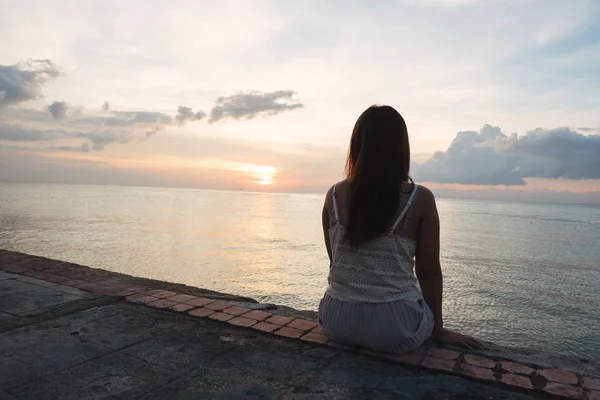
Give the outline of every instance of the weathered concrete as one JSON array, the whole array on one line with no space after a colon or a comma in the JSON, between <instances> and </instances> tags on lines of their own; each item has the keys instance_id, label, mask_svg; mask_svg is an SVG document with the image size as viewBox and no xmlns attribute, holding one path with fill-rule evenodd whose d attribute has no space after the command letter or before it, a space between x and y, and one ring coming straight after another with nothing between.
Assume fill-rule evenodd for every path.
<instances>
[{"instance_id":1,"label":"weathered concrete","mask_svg":"<svg viewBox=\"0 0 600 400\"><path fill-rule=\"evenodd\" d=\"M236 399L521 399L546 398L542 395L511 392L493 385L485 385L453 376L428 372L359 354L329 347L322 347L217 322L124 302L118 298L95 295L66 286L0 272L0 399Z\"/></svg>"}]
</instances>

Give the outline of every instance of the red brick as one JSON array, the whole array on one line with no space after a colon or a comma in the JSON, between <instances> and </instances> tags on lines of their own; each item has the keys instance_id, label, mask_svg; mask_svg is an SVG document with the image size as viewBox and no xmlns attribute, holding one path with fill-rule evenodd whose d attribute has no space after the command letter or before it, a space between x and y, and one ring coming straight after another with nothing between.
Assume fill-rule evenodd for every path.
<instances>
[{"instance_id":1,"label":"red brick","mask_svg":"<svg viewBox=\"0 0 600 400\"><path fill-rule=\"evenodd\" d=\"M310 331L312 332L322 334L326 334L319 328L321 327L317 326Z\"/></svg>"},{"instance_id":2,"label":"red brick","mask_svg":"<svg viewBox=\"0 0 600 400\"><path fill-rule=\"evenodd\" d=\"M189 315L197 317L207 317L215 313L214 311L204 308L200 308L192 310L188 313Z\"/></svg>"},{"instance_id":3,"label":"red brick","mask_svg":"<svg viewBox=\"0 0 600 400\"><path fill-rule=\"evenodd\" d=\"M162 298L164 299L160 299L152 303L148 304L149 306L157 308L168 308L178 303L167 299Z\"/></svg>"},{"instance_id":4,"label":"red brick","mask_svg":"<svg viewBox=\"0 0 600 400\"><path fill-rule=\"evenodd\" d=\"M208 316L210 317L208 318L215 320L223 322L227 321L233 318L233 316L221 312L217 312Z\"/></svg>"},{"instance_id":5,"label":"red brick","mask_svg":"<svg viewBox=\"0 0 600 400\"><path fill-rule=\"evenodd\" d=\"M590 400L600 400L600 391L597 391L594 390L586 392L587 399Z\"/></svg>"},{"instance_id":6,"label":"red brick","mask_svg":"<svg viewBox=\"0 0 600 400\"><path fill-rule=\"evenodd\" d=\"M548 380L548 381L557 383L568 384L577 384L578 380L577 376L571 371L556 369L548 369L544 370L540 370L536 372Z\"/></svg>"},{"instance_id":7,"label":"red brick","mask_svg":"<svg viewBox=\"0 0 600 400\"><path fill-rule=\"evenodd\" d=\"M188 304L182 303L178 303L174 305L168 308L170 309L179 312L185 312L195 307L193 306Z\"/></svg>"},{"instance_id":8,"label":"red brick","mask_svg":"<svg viewBox=\"0 0 600 400\"><path fill-rule=\"evenodd\" d=\"M277 315L273 315L273 316L267 319L266 322L273 324L282 326L285 325L293 320L295 318L285 316Z\"/></svg>"},{"instance_id":9,"label":"red brick","mask_svg":"<svg viewBox=\"0 0 600 400\"><path fill-rule=\"evenodd\" d=\"M282 327L282 328L275 332L275 334L281 336L291 338L297 338L301 337L303 332L300 330L288 327Z\"/></svg>"},{"instance_id":10,"label":"red brick","mask_svg":"<svg viewBox=\"0 0 600 400\"><path fill-rule=\"evenodd\" d=\"M464 357L465 360L468 364L483 368L494 368L496 364L494 361L487 358L482 357L468 354L465 354Z\"/></svg>"},{"instance_id":11,"label":"red brick","mask_svg":"<svg viewBox=\"0 0 600 400\"><path fill-rule=\"evenodd\" d=\"M430 369L451 372L453 372L455 367L455 361L449 360L433 357L428 356L423 359L421 365L424 367Z\"/></svg>"},{"instance_id":12,"label":"red brick","mask_svg":"<svg viewBox=\"0 0 600 400\"><path fill-rule=\"evenodd\" d=\"M246 312L250 311L250 309L243 307L236 306L232 306L223 310L225 313L236 316L239 316L246 313Z\"/></svg>"},{"instance_id":13,"label":"red brick","mask_svg":"<svg viewBox=\"0 0 600 400\"><path fill-rule=\"evenodd\" d=\"M146 296L131 300L127 300L136 303L149 305L150 304L159 300L159 299L153 296Z\"/></svg>"},{"instance_id":14,"label":"red brick","mask_svg":"<svg viewBox=\"0 0 600 400\"><path fill-rule=\"evenodd\" d=\"M184 302L187 304L197 307L205 306L206 305L214 302L214 300L203 298L196 298L198 297L195 298Z\"/></svg>"},{"instance_id":15,"label":"red brick","mask_svg":"<svg viewBox=\"0 0 600 400\"><path fill-rule=\"evenodd\" d=\"M428 355L437 358L447 360L455 360L459 357L460 353L455 351L445 349L437 347L433 347L429 349Z\"/></svg>"},{"instance_id":16,"label":"red brick","mask_svg":"<svg viewBox=\"0 0 600 400\"><path fill-rule=\"evenodd\" d=\"M138 293L127 296L126 299L128 301L134 301L134 300L150 296L144 292L140 292L142 293Z\"/></svg>"},{"instance_id":17,"label":"red brick","mask_svg":"<svg viewBox=\"0 0 600 400\"><path fill-rule=\"evenodd\" d=\"M581 379L582 385L585 389L596 390L600 391L600 377L582 377Z\"/></svg>"},{"instance_id":18,"label":"red brick","mask_svg":"<svg viewBox=\"0 0 600 400\"><path fill-rule=\"evenodd\" d=\"M300 339L305 341L323 344L327 343L328 339L327 335L311 332L310 332L305 335L300 338Z\"/></svg>"},{"instance_id":19,"label":"red brick","mask_svg":"<svg viewBox=\"0 0 600 400\"><path fill-rule=\"evenodd\" d=\"M277 329L281 327L278 325L273 324L265 322L260 322L252 326L252 328L258 330L269 333L275 331L273 330Z\"/></svg>"},{"instance_id":20,"label":"red brick","mask_svg":"<svg viewBox=\"0 0 600 400\"><path fill-rule=\"evenodd\" d=\"M232 306L228 302L216 301L205 305L205 309L206 308L216 311L221 311Z\"/></svg>"},{"instance_id":21,"label":"red brick","mask_svg":"<svg viewBox=\"0 0 600 400\"><path fill-rule=\"evenodd\" d=\"M256 320L248 318L242 317L236 317L228 321L230 324L238 326L246 327L250 327L256 324L257 322Z\"/></svg>"},{"instance_id":22,"label":"red brick","mask_svg":"<svg viewBox=\"0 0 600 400\"><path fill-rule=\"evenodd\" d=\"M315 322L302 319L296 319L285 325L288 327L297 329L305 331L310 330L317 326Z\"/></svg>"},{"instance_id":23,"label":"red brick","mask_svg":"<svg viewBox=\"0 0 600 400\"><path fill-rule=\"evenodd\" d=\"M462 374L474 378L484 380L496 381L495 380L494 372L491 369L483 368L467 364L462 364Z\"/></svg>"},{"instance_id":24,"label":"red brick","mask_svg":"<svg viewBox=\"0 0 600 400\"><path fill-rule=\"evenodd\" d=\"M504 374L499 381L507 385L516 387L524 389L533 389L533 386L529 378L524 376L513 374Z\"/></svg>"},{"instance_id":25,"label":"red brick","mask_svg":"<svg viewBox=\"0 0 600 400\"><path fill-rule=\"evenodd\" d=\"M262 321L272 316L272 315L273 314L258 310L253 310L245 314L243 314L244 317L254 319L258 321Z\"/></svg>"},{"instance_id":26,"label":"red brick","mask_svg":"<svg viewBox=\"0 0 600 400\"><path fill-rule=\"evenodd\" d=\"M146 292L148 294L158 298L168 298L173 296L177 294L177 293L170 291L169 291L157 289L153 290L150 290Z\"/></svg>"},{"instance_id":27,"label":"red brick","mask_svg":"<svg viewBox=\"0 0 600 400\"><path fill-rule=\"evenodd\" d=\"M529 367L519 364L507 361L503 361L499 363L499 364L501 368L509 372L514 374L531 375L535 370Z\"/></svg>"},{"instance_id":28,"label":"red brick","mask_svg":"<svg viewBox=\"0 0 600 400\"><path fill-rule=\"evenodd\" d=\"M195 298L196 297L191 295L185 294L177 294L174 296L168 297L168 299L173 301L180 302L185 302L191 300Z\"/></svg>"},{"instance_id":29,"label":"red brick","mask_svg":"<svg viewBox=\"0 0 600 400\"><path fill-rule=\"evenodd\" d=\"M546 392L555 395L569 398L578 399L585 399L583 389L577 386L558 383L550 382L542 389Z\"/></svg>"}]
</instances>

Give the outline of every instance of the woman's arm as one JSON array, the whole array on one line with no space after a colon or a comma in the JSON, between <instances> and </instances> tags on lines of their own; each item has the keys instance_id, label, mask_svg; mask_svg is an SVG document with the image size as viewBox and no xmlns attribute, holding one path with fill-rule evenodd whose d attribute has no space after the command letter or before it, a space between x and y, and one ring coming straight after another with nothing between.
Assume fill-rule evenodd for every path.
<instances>
[{"instance_id":1,"label":"woman's arm","mask_svg":"<svg viewBox=\"0 0 600 400\"><path fill-rule=\"evenodd\" d=\"M329 208L328 206L332 197L332 193L331 188L327 193L322 212L322 223L324 238L325 243L328 255L331 263L332 257L331 245L330 241L329 232L330 227L329 212Z\"/></svg>"},{"instance_id":2,"label":"woman's arm","mask_svg":"<svg viewBox=\"0 0 600 400\"><path fill-rule=\"evenodd\" d=\"M423 294L424 299L432 311L434 316L434 334L443 328L442 303L443 282L440 261L440 227L439 218L434 196L427 188L420 188L419 199L419 203L424 208L419 220L417 235L417 242L415 271Z\"/></svg>"},{"instance_id":3,"label":"woman's arm","mask_svg":"<svg viewBox=\"0 0 600 400\"><path fill-rule=\"evenodd\" d=\"M423 294L424 299L434 314L434 338L443 343L469 348L484 349L485 345L472 337L448 330L443 327L442 304L443 283L440 259L440 225L438 212L434 196L427 188L421 188L419 193L420 205L424 207L419 222L417 234L417 243L415 271Z\"/></svg>"}]
</instances>

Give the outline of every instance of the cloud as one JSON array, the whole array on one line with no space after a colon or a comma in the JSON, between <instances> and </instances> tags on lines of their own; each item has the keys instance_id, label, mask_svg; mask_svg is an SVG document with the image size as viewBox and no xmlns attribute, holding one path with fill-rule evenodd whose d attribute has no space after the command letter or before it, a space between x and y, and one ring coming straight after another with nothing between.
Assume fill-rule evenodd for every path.
<instances>
[{"instance_id":1,"label":"cloud","mask_svg":"<svg viewBox=\"0 0 600 400\"><path fill-rule=\"evenodd\" d=\"M54 118L54 119L61 120L66 118L69 110L67 103L63 101L55 101L50 105L48 106L48 110L50 113Z\"/></svg>"},{"instance_id":2,"label":"cloud","mask_svg":"<svg viewBox=\"0 0 600 400\"><path fill-rule=\"evenodd\" d=\"M40 98L42 95L42 88L45 83L61 75L60 71L56 64L49 60L28 60L27 62L11 65L0 65L0 108Z\"/></svg>"},{"instance_id":3,"label":"cloud","mask_svg":"<svg viewBox=\"0 0 600 400\"><path fill-rule=\"evenodd\" d=\"M203 119L207 115L202 111L198 110L195 114L190 107L182 106L178 106L178 110L177 113L176 118L181 125L187 121L198 121Z\"/></svg>"},{"instance_id":4,"label":"cloud","mask_svg":"<svg viewBox=\"0 0 600 400\"><path fill-rule=\"evenodd\" d=\"M255 91L245 92L240 92L228 97L219 97L211 111L209 122L212 123L229 118L236 119L252 119L259 115L270 116L304 107L302 103L289 103L296 93L290 90L280 90L268 93Z\"/></svg>"},{"instance_id":5,"label":"cloud","mask_svg":"<svg viewBox=\"0 0 600 400\"><path fill-rule=\"evenodd\" d=\"M29 128L22 125L13 125L2 122L0 122L0 141L25 142L32 142L51 141L60 138L66 137L69 134L63 130L53 129L42 130L33 128Z\"/></svg>"},{"instance_id":6,"label":"cloud","mask_svg":"<svg viewBox=\"0 0 600 400\"><path fill-rule=\"evenodd\" d=\"M473 131L459 132L446 152L435 152L431 159L423 163L416 163L412 170L414 176L421 181L474 185L524 185L527 178L600 179L600 139L600 135L584 135L567 128L558 128L549 130L537 129L522 136L515 134L508 136L502 133L500 128L486 125L478 132Z\"/></svg>"}]
</instances>

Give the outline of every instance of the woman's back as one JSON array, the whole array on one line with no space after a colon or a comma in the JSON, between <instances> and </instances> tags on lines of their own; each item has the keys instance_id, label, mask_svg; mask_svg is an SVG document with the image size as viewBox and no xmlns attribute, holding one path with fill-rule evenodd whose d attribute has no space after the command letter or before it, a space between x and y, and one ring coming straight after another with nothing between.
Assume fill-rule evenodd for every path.
<instances>
[{"instance_id":1,"label":"woman's back","mask_svg":"<svg viewBox=\"0 0 600 400\"><path fill-rule=\"evenodd\" d=\"M346 198L349 184L345 181L335 185L331 194L331 205L332 223L329 229L332 257L329 274L327 294L339 300L361 302L375 303L399 300L419 300L421 296L414 270L414 259L416 248L416 240L407 236L407 228L414 228L409 222L413 213L414 204L417 199L418 185L412 184L406 199L400 196L403 204L399 210L395 219L390 221L388 230L358 247L352 246L346 239L347 230L341 218L342 214L347 215L347 203L338 201L338 197Z\"/></svg>"}]
</instances>

